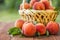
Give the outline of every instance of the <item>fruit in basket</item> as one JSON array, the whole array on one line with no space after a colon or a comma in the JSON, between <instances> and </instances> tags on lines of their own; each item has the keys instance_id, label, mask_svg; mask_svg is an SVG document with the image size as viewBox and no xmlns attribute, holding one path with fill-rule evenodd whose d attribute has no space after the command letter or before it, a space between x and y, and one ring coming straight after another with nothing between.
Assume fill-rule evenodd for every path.
<instances>
[{"instance_id":1,"label":"fruit in basket","mask_svg":"<svg viewBox=\"0 0 60 40\"><path fill-rule=\"evenodd\" d=\"M56 9L52 6L48 6L50 7L48 9L52 10Z\"/></svg>"},{"instance_id":2,"label":"fruit in basket","mask_svg":"<svg viewBox=\"0 0 60 40\"><path fill-rule=\"evenodd\" d=\"M46 32L46 28L44 24L39 23L35 25L36 27L37 32L41 33L40 34L40 35L44 35Z\"/></svg>"},{"instance_id":3,"label":"fruit in basket","mask_svg":"<svg viewBox=\"0 0 60 40\"><path fill-rule=\"evenodd\" d=\"M57 34L59 30L59 26L58 23L51 21L47 24L46 28L49 32L51 34Z\"/></svg>"},{"instance_id":4,"label":"fruit in basket","mask_svg":"<svg viewBox=\"0 0 60 40\"><path fill-rule=\"evenodd\" d=\"M50 2L48 1L43 1L41 2L45 5L45 9L49 9L50 5Z\"/></svg>"},{"instance_id":5,"label":"fruit in basket","mask_svg":"<svg viewBox=\"0 0 60 40\"><path fill-rule=\"evenodd\" d=\"M30 3L30 7L32 7L33 6L36 1L37 3L37 0L31 0Z\"/></svg>"},{"instance_id":6,"label":"fruit in basket","mask_svg":"<svg viewBox=\"0 0 60 40\"><path fill-rule=\"evenodd\" d=\"M50 1L48 0L39 0L42 1Z\"/></svg>"},{"instance_id":7,"label":"fruit in basket","mask_svg":"<svg viewBox=\"0 0 60 40\"><path fill-rule=\"evenodd\" d=\"M38 10L45 10L45 7L43 3L41 2L35 2L33 6L33 9Z\"/></svg>"},{"instance_id":8,"label":"fruit in basket","mask_svg":"<svg viewBox=\"0 0 60 40\"><path fill-rule=\"evenodd\" d=\"M31 6L27 3L25 3L24 6L25 9L29 9L30 7ZM21 10L23 6L23 5L21 3L20 8Z\"/></svg>"},{"instance_id":9,"label":"fruit in basket","mask_svg":"<svg viewBox=\"0 0 60 40\"><path fill-rule=\"evenodd\" d=\"M22 33L26 36L34 36L36 32L36 28L33 23L24 23L24 24L22 28Z\"/></svg>"},{"instance_id":10,"label":"fruit in basket","mask_svg":"<svg viewBox=\"0 0 60 40\"><path fill-rule=\"evenodd\" d=\"M21 29L22 29L22 27L24 23L24 21L20 19L18 19L17 21L16 19L15 26L17 27Z\"/></svg>"}]
</instances>

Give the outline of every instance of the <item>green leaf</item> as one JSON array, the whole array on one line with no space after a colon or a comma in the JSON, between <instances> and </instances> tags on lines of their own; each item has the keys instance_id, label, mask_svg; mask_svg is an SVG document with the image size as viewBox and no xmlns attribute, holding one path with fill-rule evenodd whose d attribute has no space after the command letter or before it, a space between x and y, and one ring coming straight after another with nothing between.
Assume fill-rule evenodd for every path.
<instances>
[{"instance_id":1,"label":"green leaf","mask_svg":"<svg viewBox=\"0 0 60 40\"><path fill-rule=\"evenodd\" d=\"M46 36L49 36L49 32L47 30L46 32Z\"/></svg>"},{"instance_id":2,"label":"green leaf","mask_svg":"<svg viewBox=\"0 0 60 40\"><path fill-rule=\"evenodd\" d=\"M25 35L23 34L21 34L20 37L25 37Z\"/></svg>"},{"instance_id":3,"label":"green leaf","mask_svg":"<svg viewBox=\"0 0 60 40\"><path fill-rule=\"evenodd\" d=\"M14 27L8 30L8 32L9 34L14 36L20 34L21 34L21 30L19 28L15 27Z\"/></svg>"},{"instance_id":4,"label":"green leaf","mask_svg":"<svg viewBox=\"0 0 60 40\"><path fill-rule=\"evenodd\" d=\"M39 22L35 21L32 23L36 24Z\"/></svg>"},{"instance_id":5,"label":"green leaf","mask_svg":"<svg viewBox=\"0 0 60 40\"><path fill-rule=\"evenodd\" d=\"M56 6L55 11L57 11L57 12L59 16L60 8L57 7Z\"/></svg>"},{"instance_id":6,"label":"green leaf","mask_svg":"<svg viewBox=\"0 0 60 40\"><path fill-rule=\"evenodd\" d=\"M40 33L38 32L36 32L35 36L40 36Z\"/></svg>"}]
</instances>

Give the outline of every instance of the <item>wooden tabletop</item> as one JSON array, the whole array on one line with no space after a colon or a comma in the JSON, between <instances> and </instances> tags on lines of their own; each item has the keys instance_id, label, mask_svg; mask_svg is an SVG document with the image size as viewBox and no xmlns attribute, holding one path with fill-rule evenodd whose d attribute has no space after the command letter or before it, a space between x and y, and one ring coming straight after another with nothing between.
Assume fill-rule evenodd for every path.
<instances>
[{"instance_id":1,"label":"wooden tabletop","mask_svg":"<svg viewBox=\"0 0 60 40\"><path fill-rule=\"evenodd\" d=\"M14 26L14 22L4 23L5 22L0 22L0 40L60 40L60 31L59 32L57 35L52 35L48 37L44 36L36 37L23 37L17 36L11 37L10 34L9 36L7 32L9 28L13 27ZM60 30L60 28L58 29Z\"/></svg>"}]
</instances>

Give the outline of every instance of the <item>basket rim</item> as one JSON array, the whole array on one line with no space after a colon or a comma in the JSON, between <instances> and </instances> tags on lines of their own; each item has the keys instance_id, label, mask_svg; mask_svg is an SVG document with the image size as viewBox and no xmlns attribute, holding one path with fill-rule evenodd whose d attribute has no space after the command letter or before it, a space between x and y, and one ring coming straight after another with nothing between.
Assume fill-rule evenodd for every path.
<instances>
[{"instance_id":1,"label":"basket rim","mask_svg":"<svg viewBox=\"0 0 60 40\"><path fill-rule=\"evenodd\" d=\"M26 9L28 10L25 9L23 10L18 10L19 14L20 14L24 11L30 12L28 11L40 12L58 12L54 10L32 10Z\"/></svg>"},{"instance_id":2,"label":"basket rim","mask_svg":"<svg viewBox=\"0 0 60 40\"><path fill-rule=\"evenodd\" d=\"M28 10L37 11L57 11L55 10L48 10L50 9L44 10L40 10L28 9L25 9L21 10L18 11Z\"/></svg>"}]
</instances>

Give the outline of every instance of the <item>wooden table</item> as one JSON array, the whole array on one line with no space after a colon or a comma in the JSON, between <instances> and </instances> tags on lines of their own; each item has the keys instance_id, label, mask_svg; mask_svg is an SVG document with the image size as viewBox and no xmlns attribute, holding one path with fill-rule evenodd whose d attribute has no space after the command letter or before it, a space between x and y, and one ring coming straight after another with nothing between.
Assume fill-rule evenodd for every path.
<instances>
[{"instance_id":1,"label":"wooden table","mask_svg":"<svg viewBox=\"0 0 60 40\"><path fill-rule=\"evenodd\" d=\"M14 22L4 23L5 22L0 22L0 40L60 40L60 30L58 34L59 35L52 35L48 37L44 36L38 37L23 37L23 38L18 36L14 36L14 37L9 36L7 32L9 28L13 27L14 26Z\"/></svg>"}]
</instances>

